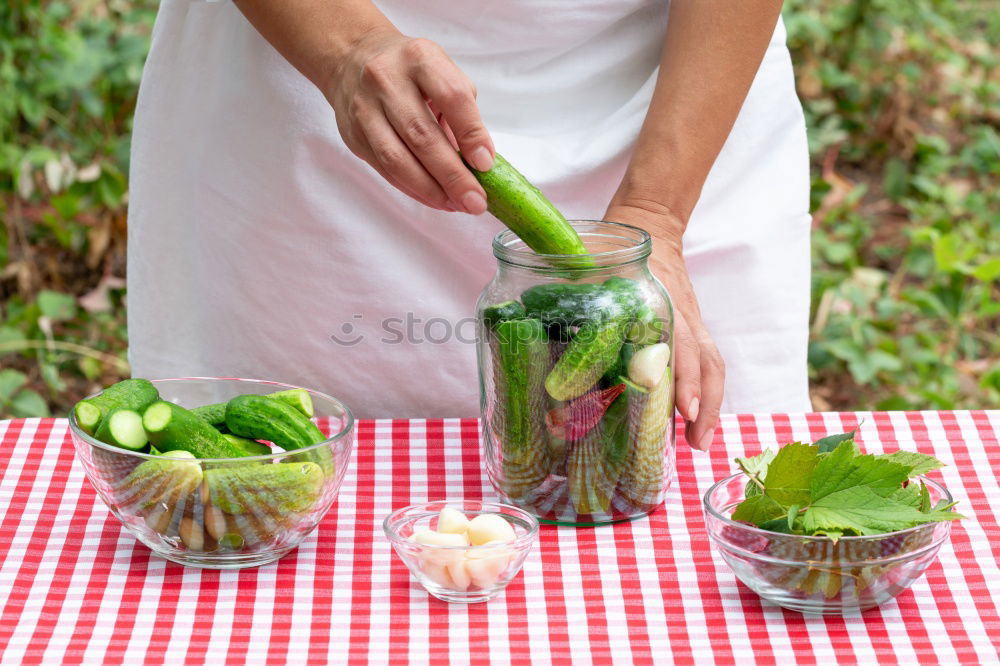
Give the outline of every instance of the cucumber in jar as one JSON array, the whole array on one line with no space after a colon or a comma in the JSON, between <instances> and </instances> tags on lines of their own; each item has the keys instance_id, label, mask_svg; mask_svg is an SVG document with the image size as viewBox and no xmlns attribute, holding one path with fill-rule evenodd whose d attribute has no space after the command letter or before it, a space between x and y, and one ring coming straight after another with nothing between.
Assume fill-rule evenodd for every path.
<instances>
[{"instance_id":1,"label":"cucumber in jar","mask_svg":"<svg viewBox=\"0 0 1000 666\"><path fill-rule=\"evenodd\" d=\"M494 365L493 372L497 401L492 425L502 456L501 490L513 499L524 497L543 482L548 475L550 465L549 450L545 428L545 415L547 403L544 385L549 359L545 329L540 320L531 318L503 321L497 325L490 340Z\"/></svg>"}]
</instances>

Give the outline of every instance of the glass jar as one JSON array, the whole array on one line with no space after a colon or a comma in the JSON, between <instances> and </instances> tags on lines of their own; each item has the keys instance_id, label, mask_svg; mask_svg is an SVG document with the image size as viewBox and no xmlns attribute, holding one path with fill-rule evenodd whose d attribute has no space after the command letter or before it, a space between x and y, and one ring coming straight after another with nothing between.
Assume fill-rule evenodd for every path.
<instances>
[{"instance_id":1,"label":"glass jar","mask_svg":"<svg viewBox=\"0 0 1000 666\"><path fill-rule=\"evenodd\" d=\"M503 500L527 510L544 522L591 526L633 518L653 511L662 501L673 472L675 455L673 392L673 310L666 290L647 268L652 243L648 233L632 226L604 221L571 222L591 254L585 255L541 255L532 251L511 231L500 232L492 242L499 270L481 294L477 306L479 371L484 462L489 479Z\"/></svg>"}]
</instances>

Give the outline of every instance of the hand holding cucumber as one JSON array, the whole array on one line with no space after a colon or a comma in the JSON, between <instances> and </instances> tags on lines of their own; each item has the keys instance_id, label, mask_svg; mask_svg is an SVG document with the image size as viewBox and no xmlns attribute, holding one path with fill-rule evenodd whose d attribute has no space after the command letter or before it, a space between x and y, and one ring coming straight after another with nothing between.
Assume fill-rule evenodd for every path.
<instances>
[{"instance_id":1,"label":"hand holding cucumber","mask_svg":"<svg viewBox=\"0 0 1000 666\"><path fill-rule=\"evenodd\" d=\"M482 188L460 159L458 149L475 168L486 171L491 168L494 158L493 144L476 107L474 86L439 46L428 40L411 38L401 34L389 24L379 29L369 31L337 66L332 77L321 88L335 111L338 128L347 146L397 189L432 208L478 214L486 212L486 197Z\"/></svg>"},{"instance_id":2,"label":"hand holding cucumber","mask_svg":"<svg viewBox=\"0 0 1000 666\"><path fill-rule=\"evenodd\" d=\"M725 364L702 321L698 302L689 279L680 240L685 225L665 212L659 213L635 206L612 203L604 219L630 224L644 229L653 236L653 253L650 259L650 267L655 276L663 283L670 295L674 308L676 339L676 405L686 421L686 439L692 447L706 451L711 444L719 418L725 382Z\"/></svg>"}]
</instances>

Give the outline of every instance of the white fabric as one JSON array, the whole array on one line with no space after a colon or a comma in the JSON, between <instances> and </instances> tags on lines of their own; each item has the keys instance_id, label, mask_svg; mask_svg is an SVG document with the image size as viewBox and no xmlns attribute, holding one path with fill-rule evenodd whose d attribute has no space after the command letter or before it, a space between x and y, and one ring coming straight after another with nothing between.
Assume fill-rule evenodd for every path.
<instances>
[{"instance_id":1,"label":"white fabric","mask_svg":"<svg viewBox=\"0 0 1000 666\"><path fill-rule=\"evenodd\" d=\"M478 413L475 346L457 338L435 345L446 330L439 318L453 326L472 316L477 295L495 272L489 241L502 226L487 214L478 218L429 210L399 193L347 150L339 136L332 111L320 93L264 41L231 3L163 0L140 89L132 148L128 267L130 356L135 376L223 375L273 379L324 390L343 399L362 417L466 416ZM570 218L599 218L617 187L651 95L667 14L667 4L645 0L393 0L377 3L404 33L440 43L478 87L481 112L499 151L535 182ZM686 236L686 255L706 321L728 364L726 411L790 412L808 408L805 365L809 279L808 168L803 117L794 89L783 26L779 25L735 127L708 180ZM396 332L408 313L422 322L414 327L417 339L399 344ZM332 335L363 340L351 346L334 343ZM472 337L468 321L458 331Z\"/></svg>"}]
</instances>

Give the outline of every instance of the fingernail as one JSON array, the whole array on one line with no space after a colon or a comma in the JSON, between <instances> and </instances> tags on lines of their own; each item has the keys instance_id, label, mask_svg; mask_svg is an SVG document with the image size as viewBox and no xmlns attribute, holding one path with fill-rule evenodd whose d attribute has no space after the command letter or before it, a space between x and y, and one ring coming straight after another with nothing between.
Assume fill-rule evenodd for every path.
<instances>
[{"instance_id":1,"label":"fingernail","mask_svg":"<svg viewBox=\"0 0 1000 666\"><path fill-rule=\"evenodd\" d=\"M488 171L493 167L494 159L485 147L481 146L474 149L469 155L469 161L472 166L479 171Z\"/></svg>"},{"instance_id":2,"label":"fingernail","mask_svg":"<svg viewBox=\"0 0 1000 666\"><path fill-rule=\"evenodd\" d=\"M479 193L471 190L462 196L462 201L463 207L469 214L480 214L486 211L487 206L485 198Z\"/></svg>"},{"instance_id":3,"label":"fingernail","mask_svg":"<svg viewBox=\"0 0 1000 666\"><path fill-rule=\"evenodd\" d=\"M710 447L713 441L714 437L714 429L706 432L702 436L698 443L698 448L703 451L707 451Z\"/></svg>"},{"instance_id":4,"label":"fingernail","mask_svg":"<svg viewBox=\"0 0 1000 666\"><path fill-rule=\"evenodd\" d=\"M688 417L691 422L696 421L697 419L700 402L699 398L695 397L689 404L688 411Z\"/></svg>"}]
</instances>

